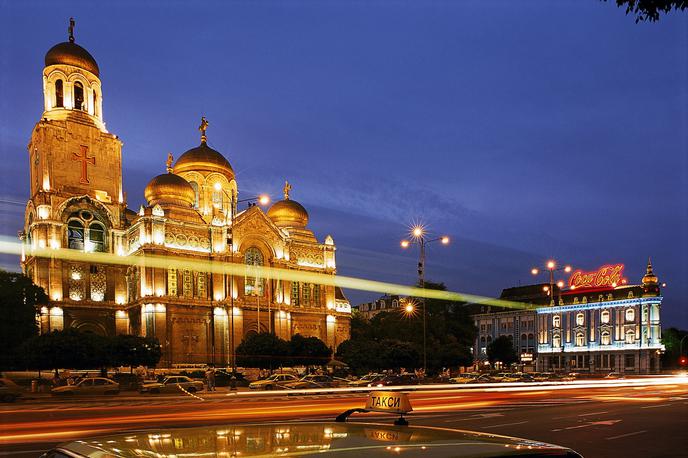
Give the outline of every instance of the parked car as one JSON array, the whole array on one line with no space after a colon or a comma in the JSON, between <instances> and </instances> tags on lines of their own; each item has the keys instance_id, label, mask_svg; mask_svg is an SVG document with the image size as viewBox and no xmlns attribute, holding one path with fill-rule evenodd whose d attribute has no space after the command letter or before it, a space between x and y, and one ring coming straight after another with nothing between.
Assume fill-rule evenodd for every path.
<instances>
[{"instance_id":1,"label":"parked car","mask_svg":"<svg viewBox=\"0 0 688 458\"><path fill-rule=\"evenodd\" d=\"M254 390L267 390L280 389L285 384L289 382L295 382L299 380L295 375L291 374L274 374L264 379L255 381L249 384L249 389Z\"/></svg>"},{"instance_id":2,"label":"parked car","mask_svg":"<svg viewBox=\"0 0 688 458\"><path fill-rule=\"evenodd\" d=\"M449 382L455 384L462 384L475 383L482 374L476 373L464 373L460 374L456 377L449 379Z\"/></svg>"},{"instance_id":3,"label":"parked car","mask_svg":"<svg viewBox=\"0 0 688 458\"><path fill-rule=\"evenodd\" d=\"M376 382L385 376L382 374L375 373L371 373L365 375L357 380L350 381L348 384L349 387L367 387Z\"/></svg>"},{"instance_id":4,"label":"parked car","mask_svg":"<svg viewBox=\"0 0 688 458\"><path fill-rule=\"evenodd\" d=\"M406 374L396 374L388 375L374 383L372 386L380 387L385 386L415 385L419 384L420 380L413 374L404 373Z\"/></svg>"},{"instance_id":5,"label":"parked car","mask_svg":"<svg viewBox=\"0 0 688 458\"><path fill-rule=\"evenodd\" d=\"M203 390L204 386L203 381L195 380L185 376L169 376L164 378L161 382L152 382L144 383L141 387L140 392L145 393L157 394L160 393L179 393L185 391L192 393Z\"/></svg>"},{"instance_id":6,"label":"parked car","mask_svg":"<svg viewBox=\"0 0 688 458\"><path fill-rule=\"evenodd\" d=\"M533 376L527 373L519 372L507 374L501 377L500 382L530 382L534 381Z\"/></svg>"},{"instance_id":7,"label":"parked car","mask_svg":"<svg viewBox=\"0 0 688 458\"><path fill-rule=\"evenodd\" d=\"M140 382L138 377L136 374L121 372L113 375L112 378L114 381L120 384L120 389L123 391L134 391L138 390L140 386Z\"/></svg>"},{"instance_id":8,"label":"parked car","mask_svg":"<svg viewBox=\"0 0 688 458\"><path fill-rule=\"evenodd\" d=\"M51 390L51 394L56 395L96 395L100 394L107 395L118 394L120 391L120 385L112 380L101 377L87 377L82 379L75 384L56 387Z\"/></svg>"},{"instance_id":9,"label":"parked car","mask_svg":"<svg viewBox=\"0 0 688 458\"><path fill-rule=\"evenodd\" d=\"M622 373L616 372L611 372L609 373L602 378L606 379L624 379L624 375Z\"/></svg>"},{"instance_id":10,"label":"parked car","mask_svg":"<svg viewBox=\"0 0 688 458\"><path fill-rule=\"evenodd\" d=\"M18 398L22 396L23 391L21 387L11 380L6 378L0 378L0 401L5 402L14 402Z\"/></svg>"},{"instance_id":11,"label":"parked car","mask_svg":"<svg viewBox=\"0 0 688 458\"><path fill-rule=\"evenodd\" d=\"M299 380L285 383L282 385L284 388L293 389L322 388L327 388L336 387L338 384L338 382L328 375L316 375L307 375Z\"/></svg>"}]
</instances>

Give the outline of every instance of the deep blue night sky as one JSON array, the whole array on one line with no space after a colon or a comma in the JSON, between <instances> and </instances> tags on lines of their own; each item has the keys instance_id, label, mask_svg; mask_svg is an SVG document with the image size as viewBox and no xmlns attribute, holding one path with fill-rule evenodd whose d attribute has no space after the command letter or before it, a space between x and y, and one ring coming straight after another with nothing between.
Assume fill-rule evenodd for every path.
<instances>
[{"instance_id":1,"label":"deep blue night sky","mask_svg":"<svg viewBox=\"0 0 688 458\"><path fill-rule=\"evenodd\" d=\"M444 282L454 291L494 296L503 288L532 281L529 268L551 257L587 270L610 262L624 262L630 282L639 282L649 255L661 279L666 283L662 325L688 328L688 14L674 13L655 23L637 24L611 1L341 2L164 2L128 3L0 2L0 168L0 235L14 237L22 225L24 203L28 196L27 144L32 127L41 115L43 56L52 45L65 40L69 16L76 17L76 41L91 52L101 67L104 114L108 129L123 139L124 180L130 208L143 204L143 189L150 178L162 172L168 150L177 156L200 142L197 128L201 114L209 119L208 143L226 155L236 171L240 191L246 195L266 191L278 199L285 177L293 184L292 197L304 204L311 214L310 226L320 239L331 233L337 245L340 274L409 284L414 281L417 252L403 252L398 246L412 221L423 221L435 232L452 236L452 245L430 249L427 278ZM373 298L377 294L348 291L352 304ZM3 257L3 267L18 270L17 260Z\"/></svg>"}]
</instances>

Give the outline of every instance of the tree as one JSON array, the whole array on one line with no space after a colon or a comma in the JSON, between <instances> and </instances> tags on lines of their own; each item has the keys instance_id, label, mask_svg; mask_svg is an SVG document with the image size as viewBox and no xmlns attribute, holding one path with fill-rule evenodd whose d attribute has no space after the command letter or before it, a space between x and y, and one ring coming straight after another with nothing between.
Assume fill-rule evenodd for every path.
<instances>
[{"instance_id":1,"label":"tree","mask_svg":"<svg viewBox=\"0 0 688 458\"><path fill-rule=\"evenodd\" d=\"M667 368L675 368L680 366L679 360L681 356L685 356L688 355L688 337L683 342L683 355L680 354L681 348L680 342L688 333L688 331L682 330L675 328L669 328L662 331L662 342L665 346L665 351L661 358L662 367Z\"/></svg>"},{"instance_id":2,"label":"tree","mask_svg":"<svg viewBox=\"0 0 688 458\"><path fill-rule=\"evenodd\" d=\"M157 365L162 355L162 351L161 346L157 339L148 337L141 337L130 335L119 335L111 339L109 351L112 366L128 366L132 367L141 365L149 367L153 367Z\"/></svg>"},{"instance_id":3,"label":"tree","mask_svg":"<svg viewBox=\"0 0 688 458\"><path fill-rule=\"evenodd\" d=\"M20 273L13 273L0 270L0 315L2 319L0 323L0 346L2 350L0 358L0 368L5 367L10 363L10 356L23 342L37 334L36 317L37 308L49 302L43 288L37 286L26 276Z\"/></svg>"},{"instance_id":4,"label":"tree","mask_svg":"<svg viewBox=\"0 0 688 458\"><path fill-rule=\"evenodd\" d=\"M643 21L655 22L659 20L661 13L667 14L673 10L682 11L688 8L688 0L616 0L617 7L626 7L626 14L634 14L636 17L635 23Z\"/></svg>"},{"instance_id":5,"label":"tree","mask_svg":"<svg viewBox=\"0 0 688 458\"><path fill-rule=\"evenodd\" d=\"M497 338L487 346L487 352L488 360L493 363L498 361L508 366L518 360L518 356L513 346L513 340L504 335Z\"/></svg>"},{"instance_id":6,"label":"tree","mask_svg":"<svg viewBox=\"0 0 688 458\"><path fill-rule=\"evenodd\" d=\"M345 341L338 346L336 354L339 359L344 362L357 374L361 374L381 368L383 366L381 358L382 348L380 344L376 340L359 338Z\"/></svg>"},{"instance_id":7,"label":"tree","mask_svg":"<svg viewBox=\"0 0 688 458\"><path fill-rule=\"evenodd\" d=\"M110 342L108 338L90 333L82 333L74 329L70 329L62 331L56 331L31 338L23 343L19 349L20 359L19 363L29 369L56 369L61 368L84 369L95 369L109 366L112 361L110 353Z\"/></svg>"},{"instance_id":8,"label":"tree","mask_svg":"<svg viewBox=\"0 0 688 458\"><path fill-rule=\"evenodd\" d=\"M417 349L417 345L411 343L393 339L388 339L380 342L380 348L379 367L385 369L391 369L398 370L402 368L410 369L420 366L421 362L420 354Z\"/></svg>"},{"instance_id":9,"label":"tree","mask_svg":"<svg viewBox=\"0 0 688 458\"><path fill-rule=\"evenodd\" d=\"M269 369L283 365L286 361L289 353L289 344L284 340L279 338L272 333L264 332L262 333L249 335L236 347L237 363L239 366Z\"/></svg>"},{"instance_id":10,"label":"tree","mask_svg":"<svg viewBox=\"0 0 688 458\"><path fill-rule=\"evenodd\" d=\"M332 354L332 350L321 340L316 337L305 337L300 334L295 334L288 343L289 351L289 356L290 364L295 365L302 365L306 366L313 365L323 365L327 363Z\"/></svg>"}]
</instances>

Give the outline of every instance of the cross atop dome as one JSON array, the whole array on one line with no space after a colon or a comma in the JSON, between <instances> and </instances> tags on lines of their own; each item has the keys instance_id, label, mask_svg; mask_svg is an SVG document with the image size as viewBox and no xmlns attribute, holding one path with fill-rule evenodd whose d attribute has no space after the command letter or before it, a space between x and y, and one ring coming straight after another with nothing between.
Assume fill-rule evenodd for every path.
<instances>
[{"instance_id":1,"label":"cross atop dome","mask_svg":"<svg viewBox=\"0 0 688 458\"><path fill-rule=\"evenodd\" d=\"M289 192L290 192L292 188L291 183L290 185L288 181L285 181L285 185L283 189L284 198L285 200L289 200Z\"/></svg>"},{"instance_id":2,"label":"cross atop dome","mask_svg":"<svg viewBox=\"0 0 688 458\"><path fill-rule=\"evenodd\" d=\"M209 124L207 120L203 115L201 119L201 124L198 129L201 133L201 142L203 143L207 143L206 131Z\"/></svg>"},{"instance_id":3,"label":"cross atop dome","mask_svg":"<svg viewBox=\"0 0 688 458\"><path fill-rule=\"evenodd\" d=\"M74 33L75 21L73 17L70 17L69 25L68 29L69 37L69 41L70 43L74 43L75 42Z\"/></svg>"}]
</instances>

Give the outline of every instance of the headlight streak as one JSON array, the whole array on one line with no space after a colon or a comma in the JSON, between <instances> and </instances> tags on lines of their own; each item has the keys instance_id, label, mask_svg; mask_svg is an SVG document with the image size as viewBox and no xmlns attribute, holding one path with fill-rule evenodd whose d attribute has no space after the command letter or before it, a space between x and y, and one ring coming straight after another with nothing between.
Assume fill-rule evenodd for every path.
<instances>
[{"instance_id":1,"label":"headlight streak","mask_svg":"<svg viewBox=\"0 0 688 458\"><path fill-rule=\"evenodd\" d=\"M388 293L425 298L486 304L519 309L527 307L527 304L462 293L418 288L404 285L345 276L262 266L251 266L251 275L258 275L266 279L276 279L305 282L380 293ZM246 264L192 259L185 257L169 255L164 256L147 254L122 256L116 254L96 252L85 253L80 251L63 248L56 249L25 246L27 256L60 259L68 261L104 264L142 266L166 269L173 264L179 269L186 269L194 271L230 275L243 276L247 274ZM0 253L21 256L22 244L4 237L0 239Z\"/></svg>"}]
</instances>

